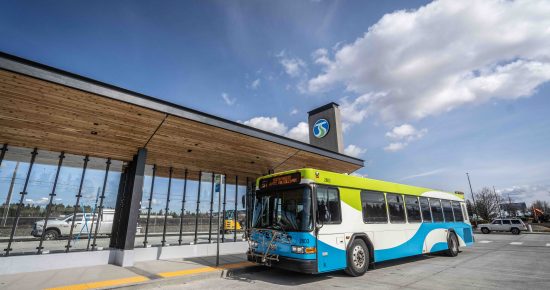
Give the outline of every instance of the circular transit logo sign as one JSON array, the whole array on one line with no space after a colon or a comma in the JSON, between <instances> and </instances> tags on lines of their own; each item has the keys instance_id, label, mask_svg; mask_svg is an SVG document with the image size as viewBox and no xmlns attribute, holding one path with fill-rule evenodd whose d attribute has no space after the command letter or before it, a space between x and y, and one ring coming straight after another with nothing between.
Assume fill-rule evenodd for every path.
<instances>
[{"instance_id":1,"label":"circular transit logo sign","mask_svg":"<svg viewBox=\"0 0 550 290\"><path fill-rule=\"evenodd\" d=\"M328 133L330 128L330 126L329 122L325 119L320 119L316 121L313 126L313 133L316 138L321 138L325 137Z\"/></svg>"}]
</instances>

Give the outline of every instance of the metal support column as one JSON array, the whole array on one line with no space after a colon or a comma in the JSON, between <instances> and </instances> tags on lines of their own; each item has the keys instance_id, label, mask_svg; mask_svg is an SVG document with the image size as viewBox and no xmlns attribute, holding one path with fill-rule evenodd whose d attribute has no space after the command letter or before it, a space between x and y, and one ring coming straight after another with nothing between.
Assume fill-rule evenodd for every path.
<instances>
[{"instance_id":1,"label":"metal support column","mask_svg":"<svg viewBox=\"0 0 550 290\"><path fill-rule=\"evenodd\" d=\"M3 144L0 154L0 167L5 156L6 151L8 150L7 148L7 144Z\"/></svg>"},{"instance_id":2,"label":"metal support column","mask_svg":"<svg viewBox=\"0 0 550 290\"><path fill-rule=\"evenodd\" d=\"M42 233L40 239L39 245L37 248L37 254L42 254L43 250L42 252L43 247L42 247L45 236L49 218L51 211L53 200L56 195L56 191L59 174L63 163L63 158L64 160L65 156L64 152L61 152L59 159L57 168L54 180L52 191L49 195L50 195L49 203L46 207L46 214L44 219L44 223ZM73 221L74 219L76 217L73 217Z\"/></svg>"},{"instance_id":3,"label":"metal support column","mask_svg":"<svg viewBox=\"0 0 550 290\"><path fill-rule=\"evenodd\" d=\"M215 175L216 174L212 173L211 188L211 195L210 206L209 223L209 227L208 242L211 243L211 235L212 227L213 209L214 199L214 195L215 185L214 187L215 179Z\"/></svg>"},{"instance_id":4,"label":"metal support column","mask_svg":"<svg viewBox=\"0 0 550 290\"><path fill-rule=\"evenodd\" d=\"M6 252L6 256L9 256L10 251L12 251L11 245L13 241L13 239L15 232L20 216L21 212L21 208L23 207L24 198L27 193L26 191L32 170L36 157L38 153L36 148L35 147L33 151L31 154L32 156L30 162L29 167L25 181L22 191L23 192L20 192L21 197L16 210L16 217L14 221L13 222L11 231L10 236L7 247L8 248L4 249Z\"/></svg>"},{"instance_id":5,"label":"metal support column","mask_svg":"<svg viewBox=\"0 0 550 290\"><path fill-rule=\"evenodd\" d=\"M71 247L71 243L73 236L73 232L76 220L77 211L80 205L80 199L82 196L82 190L86 171L88 162L89 161L89 157L87 154L84 159L84 162L83 169L79 186L78 192L76 196L76 202L73 211L73 219L72 219L70 231L67 244L65 247L66 247L66 251L64 252L69 252L69 251L72 246Z\"/></svg>"},{"instance_id":6,"label":"metal support column","mask_svg":"<svg viewBox=\"0 0 550 290\"><path fill-rule=\"evenodd\" d=\"M250 202L250 193L248 190L248 183L250 182L248 176L246 179L246 182L244 194L245 198L244 198L245 218L244 217L245 223L244 221L245 227L244 235L246 238L246 231L250 228L249 226L250 220L249 222L250 216L250 210L249 206Z\"/></svg>"},{"instance_id":7,"label":"metal support column","mask_svg":"<svg viewBox=\"0 0 550 290\"><path fill-rule=\"evenodd\" d=\"M224 175L223 178L224 185L223 189L224 193L223 202L223 210L222 215L223 223L221 228L219 224L218 227L218 231L221 231L222 233L222 243L225 242L225 222L226 212L226 208L227 190L226 192L227 186L226 188L227 182L226 175Z\"/></svg>"},{"instance_id":8,"label":"metal support column","mask_svg":"<svg viewBox=\"0 0 550 290\"><path fill-rule=\"evenodd\" d=\"M199 213L200 199L202 174L202 171L199 171L199 177L197 201L196 211L195 222L194 240L194 244L197 244L198 238L198 224L199 216L198 218Z\"/></svg>"},{"instance_id":9,"label":"metal support column","mask_svg":"<svg viewBox=\"0 0 550 290\"><path fill-rule=\"evenodd\" d=\"M146 223L145 233L144 240L143 245L144 243L144 247L147 247L147 243L149 224L152 207L153 194L155 181L156 169L156 165L157 164L153 165L152 179L151 183L149 199L148 198L148 203Z\"/></svg>"},{"instance_id":10,"label":"metal support column","mask_svg":"<svg viewBox=\"0 0 550 290\"><path fill-rule=\"evenodd\" d=\"M216 244L216 267L220 266L219 265L220 247L220 234L221 216L220 212L221 200L221 183L220 185L220 190L218 195L218 199L217 214L218 212L217 221L217 225L218 231L217 229ZM220 183L221 181L221 174L220 176Z\"/></svg>"},{"instance_id":11,"label":"metal support column","mask_svg":"<svg viewBox=\"0 0 550 290\"><path fill-rule=\"evenodd\" d=\"M184 178L184 182L183 195L181 212L180 217L180 222L179 237L178 244L180 245L182 244L183 224L183 219L185 212L186 192L187 185L188 171L189 170L185 169Z\"/></svg>"},{"instance_id":12,"label":"metal support column","mask_svg":"<svg viewBox=\"0 0 550 290\"><path fill-rule=\"evenodd\" d=\"M108 158L106 164L107 164L104 178L102 192L100 198L98 210L98 215L97 219L96 226L93 238L92 250L97 250L97 245L96 243L99 226L100 222L102 218L103 209L103 205L104 201L107 182L110 167L111 163L111 158Z\"/></svg>"},{"instance_id":13,"label":"metal support column","mask_svg":"<svg viewBox=\"0 0 550 290\"><path fill-rule=\"evenodd\" d=\"M145 164L147 156L147 149L141 147L125 169L117 197L116 204L116 210L111 233L110 247L119 250L133 250L134 248L138 222L140 214L140 204L142 199L145 170Z\"/></svg>"},{"instance_id":14,"label":"metal support column","mask_svg":"<svg viewBox=\"0 0 550 290\"><path fill-rule=\"evenodd\" d=\"M163 232L162 237L161 246L165 246L166 244L166 237L167 221L169 209L170 196L171 192L171 185L173 172L173 168L171 167L170 166L169 172L169 176L167 194L165 212L164 219Z\"/></svg>"},{"instance_id":15,"label":"metal support column","mask_svg":"<svg viewBox=\"0 0 550 290\"><path fill-rule=\"evenodd\" d=\"M236 242L237 238L237 232L238 214L238 176L235 176L235 192L234 217L234 242Z\"/></svg>"}]
</instances>

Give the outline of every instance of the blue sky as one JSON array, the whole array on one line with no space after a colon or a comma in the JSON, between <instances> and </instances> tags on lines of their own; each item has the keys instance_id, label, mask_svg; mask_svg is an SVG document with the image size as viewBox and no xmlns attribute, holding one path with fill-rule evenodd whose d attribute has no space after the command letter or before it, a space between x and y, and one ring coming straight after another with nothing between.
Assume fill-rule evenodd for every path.
<instances>
[{"instance_id":1,"label":"blue sky","mask_svg":"<svg viewBox=\"0 0 550 290\"><path fill-rule=\"evenodd\" d=\"M548 3L533 1L435 1L231 1L97 1L93 4L75 1L13 1L4 4L0 12L0 50L95 79L301 140L305 140L307 111L334 100L341 105L345 129L344 140L348 153L364 158L366 166L357 173L371 177L452 191L458 190L469 192L465 172L470 172L474 190L489 186L517 201L540 199L550 200L550 84L550 28Z\"/></svg>"}]
</instances>

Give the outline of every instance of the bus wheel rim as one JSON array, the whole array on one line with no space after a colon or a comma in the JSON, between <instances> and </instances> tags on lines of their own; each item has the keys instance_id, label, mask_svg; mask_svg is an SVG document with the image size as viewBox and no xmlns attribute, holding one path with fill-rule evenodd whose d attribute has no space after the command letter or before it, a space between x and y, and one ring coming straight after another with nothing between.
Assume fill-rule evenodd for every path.
<instances>
[{"instance_id":1,"label":"bus wheel rim","mask_svg":"<svg viewBox=\"0 0 550 290\"><path fill-rule=\"evenodd\" d=\"M365 254L364 250L361 246L357 245L359 246L354 247L352 254L354 266L357 268L361 268L364 266L365 262Z\"/></svg>"}]
</instances>

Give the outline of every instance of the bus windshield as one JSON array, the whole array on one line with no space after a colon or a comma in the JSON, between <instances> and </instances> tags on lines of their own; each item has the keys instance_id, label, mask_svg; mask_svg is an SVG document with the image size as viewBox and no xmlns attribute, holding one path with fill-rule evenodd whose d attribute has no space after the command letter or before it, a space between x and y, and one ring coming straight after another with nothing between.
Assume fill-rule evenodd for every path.
<instances>
[{"instance_id":1,"label":"bus windshield","mask_svg":"<svg viewBox=\"0 0 550 290\"><path fill-rule=\"evenodd\" d=\"M313 226L312 213L312 202L311 189L306 186L302 186L296 188L280 190L273 190L259 191L256 195L254 203L254 209L252 223L254 228L274 229L278 230L306 232L311 231Z\"/></svg>"}]
</instances>

